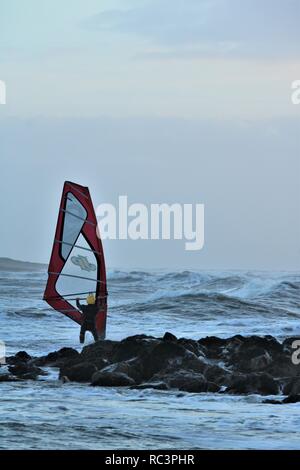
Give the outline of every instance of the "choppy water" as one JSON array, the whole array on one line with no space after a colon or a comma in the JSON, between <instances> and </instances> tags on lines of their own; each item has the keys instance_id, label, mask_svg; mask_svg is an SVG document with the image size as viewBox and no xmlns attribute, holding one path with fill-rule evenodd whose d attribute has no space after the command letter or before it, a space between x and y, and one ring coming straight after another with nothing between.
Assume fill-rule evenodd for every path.
<instances>
[{"instance_id":1,"label":"choppy water","mask_svg":"<svg viewBox=\"0 0 300 470\"><path fill-rule=\"evenodd\" d=\"M300 449L300 408L297 404L280 406L263 404L260 396L233 396L145 390L130 390L119 388L94 388L84 385L60 383L57 379L57 371L49 369L49 375L36 382L0 383L1 396L0 413L0 449L120 449L164 448L213 449L284 449ZM109 301L108 338L119 339L132 334L145 333L160 336L168 330L179 336L198 338L208 335L229 336L236 334L270 334L280 338L300 334L300 273L234 272L130 272L114 271L109 273ZM64 346L78 347L78 326L66 318L50 309L41 299L46 279L45 273L14 273L0 272L0 339L5 341L8 355L24 349L31 354L40 355Z\"/></svg>"}]
</instances>

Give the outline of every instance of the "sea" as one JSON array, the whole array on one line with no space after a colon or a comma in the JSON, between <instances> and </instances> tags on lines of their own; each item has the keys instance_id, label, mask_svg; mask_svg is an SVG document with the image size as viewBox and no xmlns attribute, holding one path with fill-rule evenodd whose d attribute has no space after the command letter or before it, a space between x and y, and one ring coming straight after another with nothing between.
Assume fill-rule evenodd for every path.
<instances>
[{"instance_id":1,"label":"sea","mask_svg":"<svg viewBox=\"0 0 300 470\"><path fill-rule=\"evenodd\" d=\"M188 449L300 449L300 404L275 405L263 404L263 397L257 395L239 396L205 393L188 393L172 391L136 390L121 388L106 388L58 381L58 370L47 368L48 375L37 381L24 381L16 383L0 382L0 449ZM107 339L119 339L141 333L160 337L168 330L177 336L197 339L207 336L229 337L236 334L249 335L272 335L280 339L300 334L300 272L194 271L124 271L116 269L108 272L109 308ZM23 349L35 357L67 346L80 350L78 325L49 307L42 299L47 276L45 272L13 272L1 271L0 276L0 340L5 344L7 357ZM88 332L87 343L93 341ZM6 370L2 365L0 374Z\"/></svg>"}]
</instances>

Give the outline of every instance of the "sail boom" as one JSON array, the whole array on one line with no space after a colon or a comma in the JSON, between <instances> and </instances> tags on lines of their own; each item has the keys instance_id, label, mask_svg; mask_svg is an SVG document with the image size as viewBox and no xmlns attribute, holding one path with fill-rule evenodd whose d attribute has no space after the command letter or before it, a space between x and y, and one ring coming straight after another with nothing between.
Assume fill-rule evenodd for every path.
<instances>
[{"instance_id":1,"label":"sail boom","mask_svg":"<svg viewBox=\"0 0 300 470\"><path fill-rule=\"evenodd\" d=\"M85 280L92 281L98 283L104 283L104 281L98 280L94 280L93 278L89 278L87 277L70 274L62 273L58 272L54 272L48 271L48 275L52 275L68 277ZM65 293L64 296L66 295Z\"/></svg>"},{"instance_id":2,"label":"sail boom","mask_svg":"<svg viewBox=\"0 0 300 470\"><path fill-rule=\"evenodd\" d=\"M92 252L99 255L100 256L102 256L102 253L95 250L78 245L72 245L71 243L65 242L61 240L55 240L55 243L63 244L64 245L71 246L75 248L78 248L83 250Z\"/></svg>"}]
</instances>

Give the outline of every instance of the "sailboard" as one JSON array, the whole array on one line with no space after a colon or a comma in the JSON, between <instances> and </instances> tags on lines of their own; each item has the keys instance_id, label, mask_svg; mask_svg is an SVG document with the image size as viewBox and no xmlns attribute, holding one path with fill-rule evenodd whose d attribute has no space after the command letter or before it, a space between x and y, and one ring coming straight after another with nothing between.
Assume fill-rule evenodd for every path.
<instances>
[{"instance_id":1,"label":"sailboard","mask_svg":"<svg viewBox=\"0 0 300 470\"><path fill-rule=\"evenodd\" d=\"M48 269L48 278L44 294L44 300L52 307L79 324L82 324L82 313L76 308L76 299L85 300L88 294L94 293L96 297L96 304L99 310L96 316L96 326L99 337L105 339L107 310L107 296L106 273L104 255L98 224L88 188L71 182L67 181L64 184L59 211L54 241Z\"/></svg>"}]
</instances>

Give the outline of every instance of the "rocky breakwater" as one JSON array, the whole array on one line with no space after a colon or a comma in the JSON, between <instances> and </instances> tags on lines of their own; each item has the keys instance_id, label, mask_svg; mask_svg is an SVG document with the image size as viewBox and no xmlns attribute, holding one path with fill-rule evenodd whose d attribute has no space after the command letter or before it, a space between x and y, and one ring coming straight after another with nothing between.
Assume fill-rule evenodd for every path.
<instances>
[{"instance_id":1,"label":"rocky breakwater","mask_svg":"<svg viewBox=\"0 0 300 470\"><path fill-rule=\"evenodd\" d=\"M7 359L8 365L7 373L0 375L0 381L27 380L37 379L46 373L44 366L59 368L59 378L65 382L71 381L89 384L93 386L118 387L129 387L137 389L149 388L163 390L175 389L186 392L199 393L204 392L238 394L285 395L290 398L281 400L265 400L274 403L294 403L300 400L300 366L292 363L292 343L296 338L288 338L281 342L271 336L252 336L246 337L238 335L226 339L215 337L208 337L197 340L176 337L170 333L166 333L162 339L144 335L131 336L121 341L104 340L84 347L80 353L72 348L65 348L36 359L23 351Z\"/></svg>"}]
</instances>

